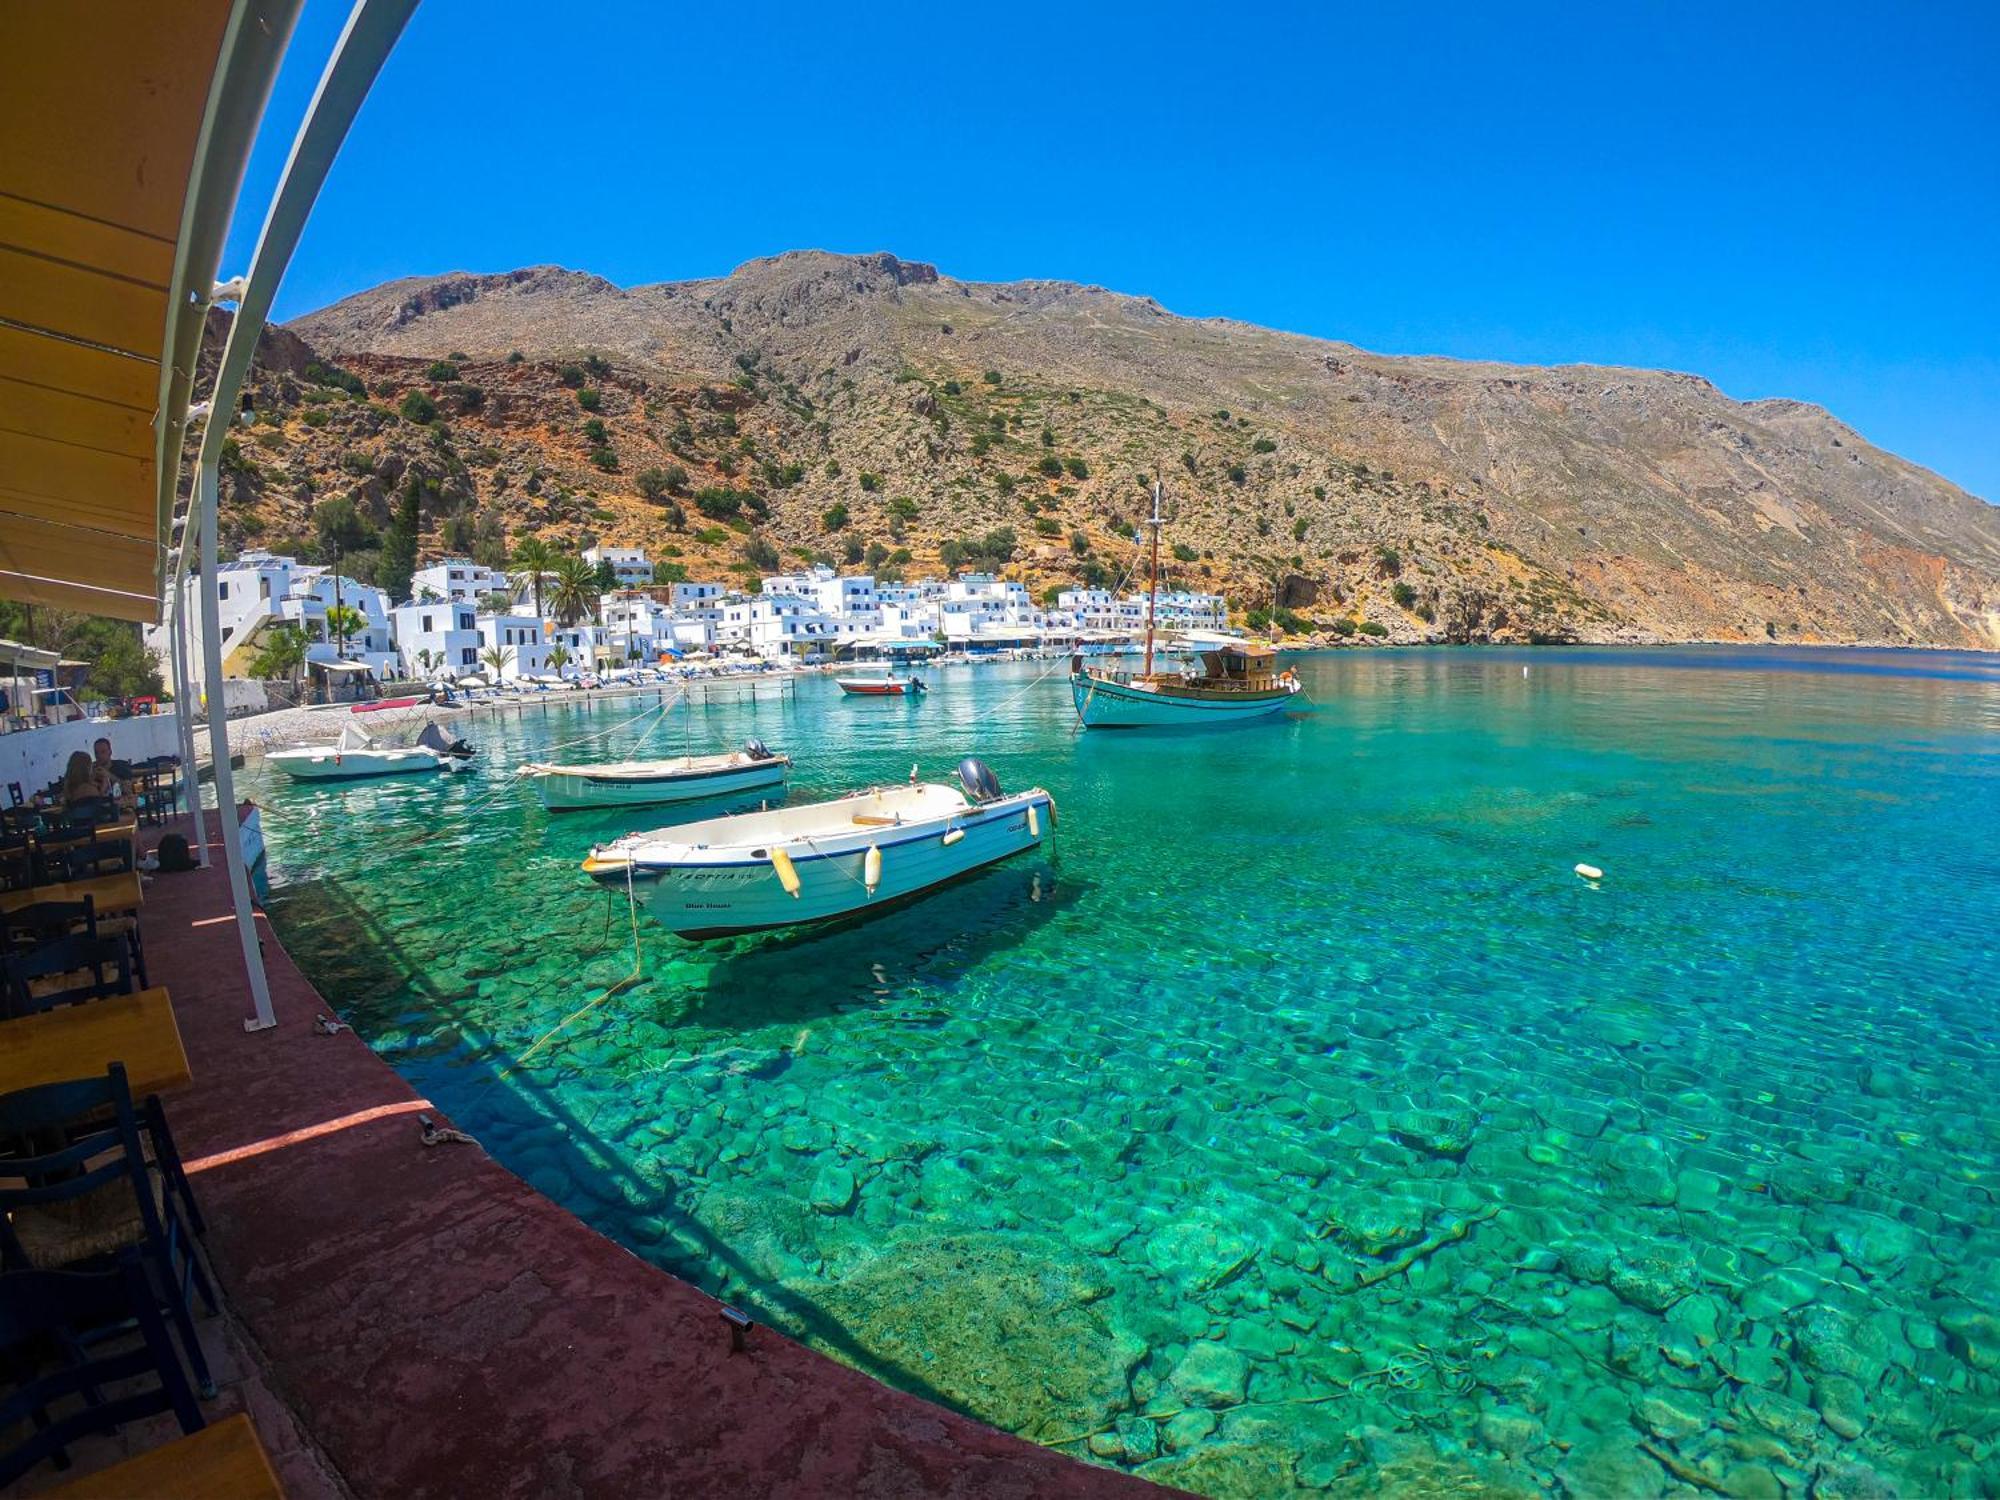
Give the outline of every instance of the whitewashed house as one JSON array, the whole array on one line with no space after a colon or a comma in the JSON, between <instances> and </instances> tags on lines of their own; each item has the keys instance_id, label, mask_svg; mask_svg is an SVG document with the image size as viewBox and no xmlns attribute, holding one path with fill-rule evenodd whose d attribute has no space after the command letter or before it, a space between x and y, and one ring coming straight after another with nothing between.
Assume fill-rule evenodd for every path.
<instances>
[{"instance_id":1,"label":"whitewashed house","mask_svg":"<svg viewBox=\"0 0 2000 1500\"><path fill-rule=\"evenodd\" d=\"M419 678L460 675L480 671L479 652L484 644L474 606L468 602L455 603L438 602L402 604L390 611L397 645L405 674Z\"/></svg>"},{"instance_id":2,"label":"whitewashed house","mask_svg":"<svg viewBox=\"0 0 2000 1500\"><path fill-rule=\"evenodd\" d=\"M596 546L583 551L582 559L595 568L609 563L619 588L637 588L651 585L654 579L654 568L643 549Z\"/></svg>"},{"instance_id":3,"label":"whitewashed house","mask_svg":"<svg viewBox=\"0 0 2000 1500\"><path fill-rule=\"evenodd\" d=\"M553 643L541 618L530 613L498 612L477 615L475 624L480 640L478 670L492 676L493 670L485 659L485 653L497 649L506 653L507 660L498 673L503 678L549 675L548 653Z\"/></svg>"},{"instance_id":4,"label":"whitewashed house","mask_svg":"<svg viewBox=\"0 0 2000 1500\"><path fill-rule=\"evenodd\" d=\"M840 634L837 623L804 599L788 594L724 599L717 634L718 641L725 646L737 647L767 658L791 657L804 660L819 660L830 654Z\"/></svg>"},{"instance_id":5,"label":"whitewashed house","mask_svg":"<svg viewBox=\"0 0 2000 1500\"><path fill-rule=\"evenodd\" d=\"M411 591L413 603L427 600L477 604L487 594L510 593L513 584L505 572L485 567L462 558L444 560L417 570L412 575Z\"/></svg>"}]
</instances>

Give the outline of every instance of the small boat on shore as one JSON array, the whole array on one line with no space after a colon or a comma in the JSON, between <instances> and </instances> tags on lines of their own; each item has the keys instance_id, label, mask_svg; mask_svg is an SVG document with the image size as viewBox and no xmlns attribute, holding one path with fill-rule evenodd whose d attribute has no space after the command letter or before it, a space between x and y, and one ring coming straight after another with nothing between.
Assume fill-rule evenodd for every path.
<instances>
[{"instance_id":1,"label":"small boat on shore","mask_svg":"<svg viewBox=\"0 0 2000 1500\"><path fill-rule=\"evenodd\" d=\"M1155 671L1155 626L1160 531L1165 523L1161 510L1162 489L1156 480L1153 491L1152 548L1142 666L1138 674L1087 666L1081 652L1072 657L1070 679L1076 712L1084 728L1196 728L1239 723L1270 716L1286 707L1303 686L1292 672L1278 670L1274 647L1237 637L1215 634L1188 637L1202 665L1197 670Z\"/></svg>"},{"instance_id":2,"label":"small boat on shore","mask_svg":"<svg viewBox=\"0 0 2000 1500\"><path fill-rule=\"evenodd\" d=\"M540 802L550 811L657 805L735 794L784 784L791 764L789 757L770 751L759 739L751 738L741 750L724 754L592 765L531 763L518 767L516 777L533 778Z\"/></svg>"},{"instance_id":3,"label":"small boat on shore","mask_svg":"<svg viewBox=\"0 0 2000 1500\"><path fill-rule=\"evenodd\" d=\"M317 782L364 779L383 776L421 774L468 769L474 750L462 740L449 737L434 723L428 724L412 746L386 746L378 743L358 725L349 722L333 745L298 747L270 752L264 759L296 780Z\"/></svg>"},{"instance_id":4,"label":"small boat on shore","mask_svg":"<svg viewBox=\"0 0 2000 1500\"><path fill-rule=\"evenodd\" d=\"M914 677L902 678L886 672L870 672L844 675L834 679L843 693L853 696L917 696L928 690L922 679Z\"/></svg>"},{"instance_id":5,"label":"small boat on shore","mask_svg":"<svg viewBox=\"0 0 2000 1500\"><path fill-rule=\"evenodd\" d=\"M581 869L600 883L637 889L658 921L681 938L703 940L829 920L909 897L1038 845L1055 824L1051 796L1040 787L1005 795L985 763L968 757L959 767L960 787L919 783L866 790L824 803L743 814L630 835L593 849Z\"/></svg>"}]
</instances>

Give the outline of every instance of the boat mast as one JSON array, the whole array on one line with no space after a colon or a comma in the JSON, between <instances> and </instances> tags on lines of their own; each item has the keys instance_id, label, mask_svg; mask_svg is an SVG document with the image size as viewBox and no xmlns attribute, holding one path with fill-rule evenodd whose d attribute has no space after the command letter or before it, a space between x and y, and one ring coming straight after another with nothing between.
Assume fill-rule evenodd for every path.
<instances>
[{"instance_id":1,"label":"boat mast","mask_svg":"<svg viewBox=\"0 0 2000 1500\"><path fill-rule=\"evenodd\" d=\"M1160 532L1164 521L1161 512L1161 484L1156 476L1153 492L1153 513L1149 522L1152 532L1143 675L1149 677L1153 674Z\"/></svg>"}]
</instances>

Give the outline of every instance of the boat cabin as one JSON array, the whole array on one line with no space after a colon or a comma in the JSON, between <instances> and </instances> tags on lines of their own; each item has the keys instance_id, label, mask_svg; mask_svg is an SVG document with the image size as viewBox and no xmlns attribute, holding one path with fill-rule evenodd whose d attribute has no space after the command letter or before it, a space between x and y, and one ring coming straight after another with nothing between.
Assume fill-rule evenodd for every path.
<instances>
[{"instance_id":1,"label":"boat cabin","mask_svg":"<svg viewBox=\"0 0 2000 1500\"><path fill-rule=\"evenodd\" d=\"M1277 673L1275 649L1261 644L1244 643L1216 647L1199 652L1202 665L1201 677L1212 683L1255 690L1269 689L1275 685Z\"/></svg>"}]
</instances>

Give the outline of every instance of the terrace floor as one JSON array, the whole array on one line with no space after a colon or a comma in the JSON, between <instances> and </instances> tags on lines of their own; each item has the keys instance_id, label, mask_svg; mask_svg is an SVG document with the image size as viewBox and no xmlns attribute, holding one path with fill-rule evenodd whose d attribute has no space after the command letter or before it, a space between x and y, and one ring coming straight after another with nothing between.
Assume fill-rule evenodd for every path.
<instances>
[{"instance_id":1,"label":"terrace floor","mask_svg":"<svg viewBox=\"0 0 2000 1500\"><path fill-rule=\"evenodd\" d=\"M170 1118L210 1224L206 1244L228 1306L207 1336L230 1351L217 1413L247 1405L289 1491L296 1496L924 1495L1054 1497L1160 1493L1138 1479L1074 1462L893 1389L761 1327L735 1355L717 1302L597 1234L470 1145L423 1147L416 1113L439 1114L351 1033L317 1035L313 1015L330 1009L266 929L264 947L279 1026L261 1034L241 1030L249 1010L219 846L211 870L151 877L143 916L152 981L171 988L195 1083L167 1098ZM118 1457L127 1444L79 1459L89 1468Z\"/></svg>"}]
</instances>

